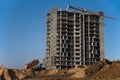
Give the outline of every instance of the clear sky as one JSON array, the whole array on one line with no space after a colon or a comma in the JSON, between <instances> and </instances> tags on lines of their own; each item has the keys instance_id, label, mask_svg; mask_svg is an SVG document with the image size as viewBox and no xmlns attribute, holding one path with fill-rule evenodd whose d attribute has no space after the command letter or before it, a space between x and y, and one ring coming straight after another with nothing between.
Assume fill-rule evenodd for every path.
<instances>
[{"instance_id":1,"label":"clear sky","mask_svg":"<svg viewBox=\"0 0 120 80\"><path fill-rule=\"evenodd\" d=\"M95 11L103 11L105 15L110 16L112 16L116 18L115 20L105 18L104 21L104 36L105 54L105 58L113 60L120 59L120 0L0 0L0 65L3 65L9 68L21 68L28 62L34 59L34 58L38 58L41 62L45 55L46 41L45 35L46 37L46 16L47 12L49 12L53 6L57 6L55 7L60 8L66 9L67 4L69 4L76 7L81 7L89 9Z\"/></svg>"}]
</instances>

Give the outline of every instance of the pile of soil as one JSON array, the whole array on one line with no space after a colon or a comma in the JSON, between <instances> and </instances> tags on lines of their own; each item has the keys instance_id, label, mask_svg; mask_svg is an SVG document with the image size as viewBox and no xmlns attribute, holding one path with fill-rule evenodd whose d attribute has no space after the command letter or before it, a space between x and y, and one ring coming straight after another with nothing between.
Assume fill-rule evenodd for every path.
<instances>
[{"instance_id":1,"label":"pile of soil","mask_svg":"<svg viewBox=\"0 0 120 80\"><path fill-rule=\"evenodd\" d=\"M87 66L89 67L85 70L86 72L87 77L86 77L83 79L81 80L120 80L120 62L118 61L113 61L103 60L105 61L100 61L90 66Z\"/></svg>"},{"instance_id":2,"label":"pile of soil","mask_svg":"<svg viewBox=\"0 0 120 80\"><path fill-rule=\"evenodd\" d=\"M69 77L74 78L83 78L85 75L85 68L73 68L71 70L70 68L67 72L67 73L71 73L73 74Z\"/></svg>"},{"instance_id":3,"label":"pile of soil","mask_svg":"<svg viewBox=\"0 0 120 80\"><path fill-rule=\"evenodd\" d=\"M0 70L0 74L1 80L120 80L120 61L109 61L103 60L105 61L100 61L90 66L83 68L74 68L66 70L53 69L49 70L41 70L37 71L30 69L26 70L12 69L8 69L4 67L1 69Z\"/></svg>"},{"instance_id":4,"label":"pile of soil","mask_svg":"<svg viewBox=\"0 0 120 80\"><path fill-rule=\"evenodd\" d=\"M94 64L89 66L85 69L86 75L90 77L94 75L98 72L107 64L106 61L100 61Z\"/></svg>"},{"instance_id":5,"label":"pile of soil","mask_svg":"<svg viewBox=\"0 0 120 80\"><path fill-rule=\"evenodd\" d=\"M111 65L105 65L104 68L99 71L94 77L94 79L100 79L111 80L115 79L113 80L120 80L120 64L114 63Z\"/></svg>"},{"instance_id":6,"label":"pile of soil","mask_svg":"<svg viewBox=\"0 0 120 80\"><path fill-rule=\"evenodd\" d=\"M54 75L58 74L59 70L57 69L51 69L53 70L49 70L47 74L48 75Z\"/></svg>"},{"instance_id":7,"label":"pile of soil","mask_svg":"<svg viewBox=\"0 0 120 80\"><path fill-rule=\"evenodd\" d=\"M0 80L11 80L11 78L9 74L8 69L6 67L2 67L0 70Z\"/></svg>"}]
</instances>

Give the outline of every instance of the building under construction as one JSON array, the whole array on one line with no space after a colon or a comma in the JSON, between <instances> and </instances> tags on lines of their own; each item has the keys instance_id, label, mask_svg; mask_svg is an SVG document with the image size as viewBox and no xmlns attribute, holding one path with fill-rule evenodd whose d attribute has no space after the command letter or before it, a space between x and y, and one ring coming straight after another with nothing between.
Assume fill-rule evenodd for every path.
<instances>
[{"instance_id":1,"label":"building under construction","mask_svg":"<svg viewBox=\"0 0 120 80\"><path fill-rule=\"evenodd\" d=\"M103 26L103 12L98 12L100 13L93 12L86 9L81 8L77 8L70 6L69 6L64 10L55 8L55 6L47 15L47 32L46 51L46 56L43 60L43 61L45 65L46 69L58 68L59 69L66 69L71 68L77 66L87 66L92 64L96 62L104 59L104 45Z\"/></svg>"}]
</instances>

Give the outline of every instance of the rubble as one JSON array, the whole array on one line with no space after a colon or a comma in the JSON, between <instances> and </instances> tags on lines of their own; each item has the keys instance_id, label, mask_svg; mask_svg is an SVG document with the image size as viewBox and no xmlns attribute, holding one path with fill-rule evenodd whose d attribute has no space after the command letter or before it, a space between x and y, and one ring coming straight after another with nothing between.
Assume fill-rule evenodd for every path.
<instances>
[{"instance_id":1,"label":"rubble","mask_svg":"<svg viewBox=\"0 0 120 80\"><path fill-rule=\"evenodd\" d=\"M30 62L24 65L24 69L26 70L27 69L31 69L35 67L39 62L39 60L37 59L35 59Z\"/></svg>"}]
</instances>

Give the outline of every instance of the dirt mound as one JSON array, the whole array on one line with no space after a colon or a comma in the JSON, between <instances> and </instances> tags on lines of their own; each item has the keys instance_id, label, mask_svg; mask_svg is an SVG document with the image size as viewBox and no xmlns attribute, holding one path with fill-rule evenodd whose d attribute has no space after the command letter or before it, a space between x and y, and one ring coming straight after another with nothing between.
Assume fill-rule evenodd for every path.
<instances>
[{"instance_id":1,"label":"dirt mound","mask_svg":"<svg viewBox=\"0 0 120 80\"><path fill-rule=\"evenodd\" d=\"M9 75L11 76L12 80L15 79L21 80L22 79L27 76L21 71L23 70L13 69L9 69Z\"/></svg>"},{"instance_id":2,"label":"dirt mound","mask_svg":"<svg viewBox=\"0 0 120 80\"><path fill-rule=\"evenodd\" d=\"M43 70L39 72L41 76L46 76L46 75L48 72L48 70Z\"/></svg>"},{"instance_id":3,"label":"dirt mound","mask_svg":"<svg viewBox=\"0 0 120 80\"><path fill-rule=\"evenodd\" d=\"M110 65L107 65L97 73L94 77L96 79L100 79L111 80L115 79L113 80L118 80L116 79L120 80L120 63L114 63Z\"/></svg>"},{"instance_id":4,"label":"dirt mound","mask_svg":"<svg viewBox=\"0 0 120 80\"><path fill-rule=\"evenodd\" d=\"M86 73L86 75L90 77L94 75L98 72L106 65L106 61L100 61L96 63L90 66L89 66L85 69Z\"/></svg>"},{"instance_id":5,"label":"dirt mound","mask_svg":"<svg viewBox=\"0 0 120 80\"><path fill-rule=\"evenodd\" d=\"M11 78L9 74L8 69L6 67L2 67L0 70L0 72L1 80L11 80Z\"/></svg>"},{"instance_id":6,"label":"dirt mound","mask_svg":"<svg viewBox=\"0 0 120 80\"><path fill-rule=\"evenodd\" d=\"M73 68L71 69L70 69L66 72L69 73L74 73L82 70L84 68Z\"/></svg>"},{"instance_id":7,"label":"dirt mound","mask_svg":"<svg viewBox=\"0 0 120 80\"><path fill-rule=\"evenodd\" d=\"M109 61L103 60L105 61L100 61L92 65L85 68L74 68L67 70L52 69L50 70L42 70L36 71L31 69L25 70L12 69L8 69L4 67L0 69L0 72L1 80L120 80L120 62L113 61Z\"/></svg>"},{"instance_id":8,"label":"dirt mound","mask_svg":"<svg viewBox=\"0 0 120 80\"><path fill-rule=\"evenodd\" d=\"M83 69L81 69L79 70L72 74L74 75L71 76L69 77L76 78L81 78L85 77L85 70Z\"/></svg>"},{"instance_id":9,"label":"dirt mound","mask_svg":"<svg viewBox=\"0 0 120 80\"><path fill-rule=\"evenodd\" d=\"M57 69L51 69L53 70L49 70L47 74L48 75L55 75L60 71Z\"/></svg>"},{"instance_id":10,"label":"dirt mound","mask_svg":"<svg viewBox=\"0 0 120 80\"><path fill-rule=\"evenodd\" d=\"M35 75L34 71L32 69L28 69L24 71L23 71L26 76Z\"/></svg>"},{"instance_id":11,"label":"dirt mound","mask_svg":"<svg viewBox=\"0 0 120 80\"><path fill-rule=\"evenodd\" d=\"M81 80L120 80L120 62L116 61L110 61L106 60L108 61L105 60L103 61L97 62L97 63L90 66L89 65L87 69L85 69L87 77L86 77L83 79Z\"/></svg>"},{"instance_id":12,"label":"dirt mound","mask_svg":"<svg viewBox=\"0 0 120 80\"><path fill-rule=\"evenodd\" d=\"M41 71L34 71L35 76L36 75L40 75L41 73Z\"/></svg>"},{"instance_id":13,"label":"dirt mound","mask_svg":"<svg viewBox=\"0 0 120 80\"><path fill-rule=\"evenodd\" d=\"M68 71L65 71L70 74L72 75L69 77L74 78L82 78L86 75L85 74L84 68L71 68L73 69L69 69Z\"/></svg>"}]
</instances>

